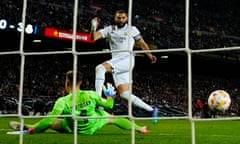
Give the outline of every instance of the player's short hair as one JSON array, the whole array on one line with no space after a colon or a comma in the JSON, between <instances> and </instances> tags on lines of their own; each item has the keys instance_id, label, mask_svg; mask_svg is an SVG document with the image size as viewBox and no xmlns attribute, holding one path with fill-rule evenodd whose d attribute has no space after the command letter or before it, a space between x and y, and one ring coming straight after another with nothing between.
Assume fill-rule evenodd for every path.
<instances>
[{"instance_id":1,"label":"player's short hair","mask_svg":"<svg viewBox=\"0 0 240 144\"><path fill-rule=\"evenodd\" d=\"M115 14L115 15L119 13L125 13L127 16L128 14L126 10L117 10Z\"/></svg>"},{"instance_id":2,"label":"player's short hair","mask_svg":"<svg viewBox=\"0 0 240 144\"><path fill-rule=\"evenodd\" d=\"M74 73L72 70L69 70L66 74L66 80L68 81L69 85L71 85L72 87L73 83ZM80 71L77 71L76 76L76 83L78 83L82 81L83 75Z\"/></svg>"}]
</instances>

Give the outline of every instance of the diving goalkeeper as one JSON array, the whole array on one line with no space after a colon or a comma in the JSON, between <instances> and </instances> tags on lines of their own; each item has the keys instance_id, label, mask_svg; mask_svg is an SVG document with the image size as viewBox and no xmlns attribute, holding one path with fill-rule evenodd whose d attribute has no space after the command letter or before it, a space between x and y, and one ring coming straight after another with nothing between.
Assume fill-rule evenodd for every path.
<instances>
[{"instance_id":1,"label":"diving goalkeeper","mask_svg":"<svg viewBox=\"0 0 240 144\"><path fill-rule=\"evenodd\" d=\"M113 86L111 84L107 84L107 87L103 86L103 91L107 98L105 102L101 97L101 96L94 91L90 90L81 90L80 87L82 83L82 78L83 76L81 72L76 72L76 88L75 86L76 94L76 103L75 116L86 116L83 118L78 118L77 131L79 134L83 134L92 135L99 130L104 126L108 124L113 124L123 129L127 130L131 130L132 126L131 125L131 121L125 118L113 118L111 114L110 114L104 110L100 110L95 107L101 106L107 109L112 109L114 104L114 97L116 93ZM52 110L49 114L49 116L70 115L69 117L64 117L60 118L54 117L45 118L41 120L34 124L24 124L23 131L20 131L20 123L15 121L10 121L9 126L15 131L7 133L12 134L21 134L19 133L29 134L40 133L45 131L50 128L58 132L65 133L73 133L74 129L74 119L70 116L72 115L73 99L73 80L74 72L69 70L66 74L65 87L69 95L60 98L56 101L54 106ZM149 131L146 126L140 126L135 124L135 130L140 133L147 134ZM91 117L96 117L98 116L103 116L106 118L88 118Z\"/></svg>"}]
</instances>

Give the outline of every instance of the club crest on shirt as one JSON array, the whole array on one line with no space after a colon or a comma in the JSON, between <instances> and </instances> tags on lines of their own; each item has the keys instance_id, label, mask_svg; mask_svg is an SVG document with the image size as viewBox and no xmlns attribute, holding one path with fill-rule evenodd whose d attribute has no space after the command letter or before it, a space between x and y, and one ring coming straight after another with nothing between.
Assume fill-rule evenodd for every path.
<instances>
[{"instance_id":1,"label":"club crest on shirt","mask_svg":"<svg viewBox=\"0 0 240 144\"><path fill-rule=\"evenodd\" d=\"M123 34L126 36L129 34L126 32Z\"/></svg>"}]
</instances>

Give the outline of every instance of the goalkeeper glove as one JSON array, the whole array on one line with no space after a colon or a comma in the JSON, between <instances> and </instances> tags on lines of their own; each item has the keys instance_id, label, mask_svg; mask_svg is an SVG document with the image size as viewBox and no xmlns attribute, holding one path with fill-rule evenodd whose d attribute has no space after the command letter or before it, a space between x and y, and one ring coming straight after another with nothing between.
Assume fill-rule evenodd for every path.
<instances>
[{"instance_id":1,"label":"goalkeeper glove","mask_svg":"<svg viewBox=\"0 0 240 144\"><path fill-rule=\"evenodd\" d=\"M91 30L96 31L97 28L99 23L99 18L96 17L92 19L91 22Z\"/></svg>"},{"instance_id":2,"label":"goalkeeper glove","mask_svg":"<svg viewBox=\"0 0 240 144\"><path fill-rule=\"evenodd\" d=\"M111 85L113 84L107 83L107 88L104 84L103 87L103 91L105 95L105 96L110 97L114 97L116 95L116 91L113 89L115 89L114 86Z\"/></svg>"}]
</instances>

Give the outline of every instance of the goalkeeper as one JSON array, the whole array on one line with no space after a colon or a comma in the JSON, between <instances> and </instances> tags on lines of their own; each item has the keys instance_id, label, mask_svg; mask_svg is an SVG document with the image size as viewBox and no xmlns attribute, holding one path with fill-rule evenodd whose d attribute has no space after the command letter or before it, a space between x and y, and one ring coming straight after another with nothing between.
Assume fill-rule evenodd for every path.
<instances>
[{"instance_id":1,"label":"goalkeeper","mask_svg":"<svg viewBox=\"0 0 240 144\"><path fill-rule=\"evenodd\" d=\"M76 103L75 116L84 116L84 118L78 118L77 131L80 134L84 134L91 135L98 131L104 126L108 124L113 124L123 129L131 130L132 126L131 125L131 121L125 118L116 118L110 117L111 115L107 112L103 110L96 109L97 106L101 106L107 109L113 108L115 92L114 88L111 84L107 84L107 87L103 86L103 91L107 98L105 102L95 91L87 90L79 90L82 83L82 72L76 72L77 77L76 80ZM24 124L23 131L20 131L20 123L15 121L10 121L9 125L15 132L9 132L9 134L21 134L19 133L29 134L40 133L45 131L50 128L58 132L65 133L73 133L74 127L74 119L70 116L72 115L73 99L73 80L74 72L69 70L66 74L65 88L69 94L65 96L58 99L49 115L50 116L69 115L69 117L58 118L56 117L45 118L36 123L32 125L28 124ZM140 133L147 134L148 130L146 126L141 127L141 126L135 124L135 130ZM98 116L105 116L105 118L88 118L91 117L96 117Z\"/></svg>"}]
</instances>

